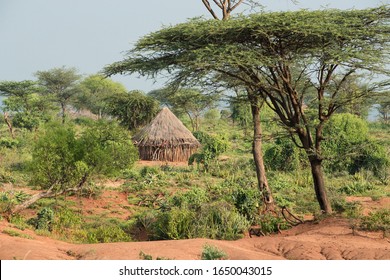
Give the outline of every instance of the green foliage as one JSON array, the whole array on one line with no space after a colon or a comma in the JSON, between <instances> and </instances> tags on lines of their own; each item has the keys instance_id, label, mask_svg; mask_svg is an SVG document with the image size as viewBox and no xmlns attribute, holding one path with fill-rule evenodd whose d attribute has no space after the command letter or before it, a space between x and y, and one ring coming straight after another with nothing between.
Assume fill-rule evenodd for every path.
<instances>
[{"instance_id":1,"label":"green foliage","mask_svg":"<svg viewBox=\"0 0 390 280\"><path fill-rule=\"evenodd\" d=\"M369 216L365 217L362 218L360 226L361 229L371 231L383 231L385 236L390 230L390 210L388 209L381 209L371 213L370 212Z\"/></svg>"},{"instance_id":2,"label":"green foliage","mask_svg":"<svg viewBox=\"0 0 390 280\"><path fill-rule=\"evenodd\" d=\"M4 147L5 148L9 148L9 149L17 147L19 145L19 141L16 139L2 137L1 139L0 137L0 148Z\"/></svg>"},{"instance_id":3,"label":"green foliage","mask_svg":"<svg viewBox=\"0 0 390 280\"><path fill-rule=\"evenodd\" d=\"M71 229L78 229L82 227L83 221L82 216L78 213L74 211L67 207L63 207L61 208L56 210L54 214L54 217L52 225L53 231L64 234L69 233L70 228Z\"/></svg>"},{"instance_id":4,"label":"green foliage","mask_svg":"<svg viewBox=\"0 0 390 280\"><path fill-rule=\"evenodd\" d=\"M171 239L206 238L232 240L242 237L244 232L248 229L249 223L245 218L236 211L235 207L223 201L217 201L215 202L202 204L200 208L196 211L187 207L173 207L169 210L158 214L156 218L156 232L155 236L159 239Z\"/></svg>"},{"instance_id":5,"label":"green foliage","mask_svg":"<svg viewBox=\"0 0 390 280\"><path fill-rule=\"evenodd\" d=\"M256 223L260 228L262 233L265 234L270 234L279 232L280 230L284 230L289 228L290 226L283 217L276 215L273 213L267 213L263 215L262 215L257 218L257 223Z\"/></svg>"},{"instance_id":6,"label":"green foliage","mask_svg":"<svg viewBox=\"0 0 390 280\"><path fill-rule=\"evenodd\" d=\"M106 100L108 104L108 113L118 119L122 125L126 127L131 130L139 128L145 125L151 121L153 117L157 114L159 108L158 104L156 100L146 95L140 91L135 90L127 93L118 93L108 96Z\"/></svg>"},{"instance_id":7,"label":"green foliage","mask_svg":"<svg viewBox=\"0 0 390 280\"><path fill-rule=\"evenodd\" d=\"M187 191L183 192L176 193L170 200L170 204L177 207L189 208L191 210L195 210L195 211L199 210L201 206L209 201L209 195L205 189L204 188L194 187Z\"/></svg>"},{"instance_id":8,"label":"green foliage","mask_svg":"<svg viewBox=\"0 0 390 280\"><path fill-rule=\"evenodd\" d=\"M204 132L198 131L193 133L195 137L201 143L202 147L201 151L192 155L189 159L188 164L191 165L195 162L203 165L206 171L207 171L211 161L221 154L227 150L228 146L228 142L221 137L215 136L210 135Z\"/></svg>"},{"instance_id":9,"label":"green foliage","mask_svg":"<svg viewBox=\"0 0 390 280\"><path fill-rule=\"evenodd\" d=\"M328 160L325 163L326 170L333 173L347 171L352 175L364 169L372 171L377 177L384 178L387 176L387 170L390 165L390 161L384 148L369 138L367 122L352 114L336 114L324 128L324 133L328 136L323 145L324 155Z\"/></svg>"},{"instance_id":10,"label":"green foliage","mask_svg":"<svg viewBox=\"0 0 390 280\"><path fill-rule=\"evenodd\" d=\"M228 258L228 255L223 251L214 246L207 244L203 246L201 257L202 260L224 260Z\"/></svg>"},{"instance_id":11,"label":"green foliage","mask_svg":"<svg viewBox=\"0 0 390 280\"><path fill-rule=\"evenodd\" d=\"M27 222L31 225L34 226L35 229L39 230L52 231L53 227L54 216L54 212L51 208L45 207L46 208L42 208L37 214L37 218L32 218Z\"/></svg>"},{"instance_id":12,"label":"green foliage","mask_svg":"<svg viewBox=\"0 0 390 280\"><path fill-rule=\"evenodd\" d=\"M43 90L43 94L49 99L57 103L61 106L62 119L62 123L64 123L66 118L66 108L70 103L71 100L78 94L79 90L78 86L78 82L81 77L82 76L77 73L77 69L73 68L68 68L64 67L50 69L46 71L37 71L34 75L38 78L38 82L41 86Z\"/></svg>"},{"instance_id":13,"label":"green foliage","mask_svg":"<svg viewBox=\"0 0 390 280\"><path fill-rule=\"evenodd\" d=\"M132 143L130 135L126 130L120 127L114 122L99 121L85 130L78 140L79 144L79 159L86 163L90 172L107 175L116 175L123 170L131 168L135 161L138 160L138 151Z\"/></svg>"},{"instance_id":14,"label":"green foliage","mask_svg":"<svg viewBox=\"0 0 390 280\"><path fill-rule=\"evenodd\" d=\"M153 259L152 255L146 254L142 251L140 251L139 256L141 260L153 260Z\"/></svg>"},{"instance_id":15,"label":"green foliage","mask_svg":"<svg viewBox=\"0 0 390 280\"><path fill-rule=\"evenodd\" d=\"M355 180L351 182L339 189L339 191L348 195L356 195L363 194L374 189L374 186L369 182L359 180Z\"/></svg>"},{"instance_id":16,"label":"green foliage","mask_svg":"<svg viewBox=\"0 0 390 280\"><path fill-rule=\"evenodd\" d=\"M214 122L220 119L221 119L221 114L220 110L214 108L209 110L204 114L204 118L208 121L210 122Z\"/></svg>"},{"instance_id":17,"label":"green foliage","mask_svg":"<svg viewBox=\"0 0 390 280\"><path fill-rule=\"evenodd\" d=\"M78 145L75 133L73 128L68 126L61 126L55 123L48 125L45 130L36 141L32 152L31 171L32 183L40 186L45 189L54 188L58 190L62 188L67 188L76 186L81 180L88 168L84 162L80 161L79 156Z\"/></svg>"},{"instance_id":18,"label":"green foliage","mask_svg":"<svg viewBox=\"0 0 390 280\"><path fill-rule=\"evenodd\" d=\"M16 199L8 192L0 192L0 214L3 215L9 213L17 203Z\"/></svg>"},{"instance_id":19,"label":"green foliage","mask_svg":"<svg viewBox=\"0 0 390 280\"><path fill-rule=\"evenodd\" d=\"M108 99L112 96L119 94L126 94L126 88L121 84L105 77L101 75L90 75L81 81L79 87L80 92L77 95L73 103L79 109L83 108L89 110L100 118L109 114L109 108Z\"/></svg>"},{"instance_id":20,"label":"green foliage","mask_svg":"<svg viewBox=\"0 0 390 280\"><path fill-rule=\"evenodd\" d=\"M61 189L63 190L80 184L83 185L87 181L87 177L95 174L112 175L118 174L121 170L129 168L137 160L138 156L136 148L132 145L129 134L123 129L114 123L106 122L101 121L86 129L81 136L77 137L73 127L64 125L50 124L34 145L33 154L33 158L31 163L32 175L32 181L36 184L46 189L50 188Z\"/></svg>"},{"instance_id":21,"label":"green foliage","mask_svg":"<svg viewBox=\"0 0 390 280\"><path fill-rule=\"evenodd\" d=\"M50 117L51 108L49 100L42 95L42 88L39 87L35 81L27 81L18 82L8 81L0 83L0 93L4 94L8 98L3 101L4 107L3 111L7 112L11 115L10 119L13 127L27 129L31 131L37 128L41 122L47 121Z\"/></svg>"},{"instance_id":22,"label":"green foliage","mask_svg":"<svg viewBox=\"0 0 390 280\"><path fill-rule=\"evenodd\" d=\"M103 243L122 242L126 242L131 241L131 237L118 226L116 225L101 225L95 228L90 228L88 229L87 238L87 242L90 243Z\"/></svg>"},{"instance_id":23,"label":"green foliage","mask_svg":"<svg viewBox=\"0 0 390 280\"><path fill-rule=\"evenodd\" d=\"M265 164L270 170L291 171L297 170L301 168L304 168L307 163L306 157L302 149L300 149L295 145L291 139L285 138L277 138L275 143L270 146L265 150L264 154L264 158Z\"/></svg>"}]
</instances>

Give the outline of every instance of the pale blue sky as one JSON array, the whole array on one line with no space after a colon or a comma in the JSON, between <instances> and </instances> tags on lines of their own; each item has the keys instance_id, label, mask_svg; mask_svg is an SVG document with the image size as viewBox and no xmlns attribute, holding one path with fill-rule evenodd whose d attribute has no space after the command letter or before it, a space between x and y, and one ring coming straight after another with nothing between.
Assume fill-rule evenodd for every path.
<instances>
[{"instance_id":1,"label":"pale blue sky","mask_svg":"<svg viewBox=\"0 0 390 280\"><path fill-rule=\"evenodd\" d=\"M33 73L39 70L47 70L51 68L64 66L77 68L81 74L87 75L97 73L106 65L122 59L125 51L131 48L133 43L142 36L159 29L163 26L183 22L190 18L200 16L210 17L200 0L58 0L0 0L0 80L17 80L34 79ZM274 11L278 10L335 8L344 9L375 7L381 4L389 4L390 0L299 0L297 5L288 0L264 0L259 2L264 5L266 10ZM155 84L150 80L133 76L116 76L112 79L122 82L128 90L137 89L149 91L162 85L162 81Z\"/></svg>"}]
</instances>

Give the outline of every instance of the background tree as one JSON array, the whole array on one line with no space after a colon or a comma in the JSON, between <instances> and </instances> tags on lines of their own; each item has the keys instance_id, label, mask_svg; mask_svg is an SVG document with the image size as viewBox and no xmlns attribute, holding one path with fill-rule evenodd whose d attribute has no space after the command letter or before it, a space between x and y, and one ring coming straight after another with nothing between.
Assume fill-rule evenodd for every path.
<instances>
[{"instance_id":1,"label":"background tree","mask_svg":"<svg viewBox=\"0 0 390 280\"><path fill-rule=\"evenodd\" d=\"M187 115L191 122L192 131L199 131L200 119L204 112L211 108L215 106L217 101L219 98L219 94L214 94L206 95L201 93L198 89L192 88L181 88L177 90L173 90L169 88L165 88L163 89L155 90L148 93L148 95L156 99L161 103L169 107L175 114L180 115Z\"/></svg>"},{"instance_id":2,"label":"background tree","mask_svg":"<svg viewBox=\"0 0 390 280\"><path fill-rule=\"evenodd\" d=\"M388 91L387 93L382 95L382 96L377 97L376 101L375 103L377 104L376 107L378 111L380 119L386 124L388 124L390 121L390 94Z\"/></svg>"},{"instance_id":3,"label":"background tree","mask_svg":"<svg viewBox=\"0 0 390 280\"><path fill-rule=\"evenodd\" d=\"M4 104L3 109L4 113L4 117L8 125L11 135L13 135L13 127L24 128L31 130L38 127L39 123L49 118L49 113L52 108L49 101L41 95L42 89L38 86L36 82L28 80L18 82L10 81L0 82L0 94L8 97L3 102Z\"/></svg>"},{"instance_id":4,"label":"background tree","mask_svg":"<svg viewBox=\"0 0 390 280\"><path fill-rule=\"evenodd\" d=\"M75 96L78 92L77 83L81 77L77 72L76 68L68 68L63 67L59 68L55 68L45 71L39 71L34 74L38 79L38 83L44 88L44 92L49 96L56 102L61 106L62 119L62 123L64 123L66 118L66 110L67 105L69 105L71 98Z\"/></svg>"},{"instance_id":5,"label":"background tree","mask_svg":"<svg viewBox=\"0 0 390 280\"><path fill-rule=\"evenodd\" d=\"M134 90L127 93L117 93L108 97L106 100L109 106L108 111L110 115L115 117L119 120L121 124L131 130L139 128L145 125L150 122L157 113L159 109L158 102L153 98L144 94L142 91Z\"/></svg>"},{"instance_id":6,"label":"background tree","mask_svg":"<svg viewBox=\"0 0 390 280\"><path fill-rule=\"evenodd\" d=\"M80 82L79 89L79 93L75 97L73 104L78 109L86 109L97 115L100 120L105 114L106 116L109 112L109 106L107 100L112 96L118 94L125 94L127 91L125 87L121 83L112 81L111 79L102 76L97 74L95 75L91 75L87 77Z\"/></svg>"},{"instance_id":7,"label":"background tree","mask_svg":"<svg viewBox=\"0 0 390 280\"><path fill-rule=\"evenodd\" d=\"M383 66L388 63L389 31L388 21L390 14L387 5L372 9L348 11L330 10L265 13L224 21L207 21L199 19L163 29L142 38L130 52L125 60L113 64L105 68L106 74L128 73L155 74L168 68L176 84L213 80L229 88L234 84L239 84L247 90L255 120L262 100L274 111L294 142L305 151L311 167L315 191L321 210L327 213L333 212L327 195L322 165L323 158L321 148L321 143L325 137L323 127L336 111L357 98L369 95L386 83L376 83L372 80L369 87L358 96L343 98L341 88L350 76L359 71L364 72L367 78L386 71ZM316 91L314 118L309 118L303 102L306 93L311 90ZM254 138L261 140L261 131L257 131Z\"/></svg>"}]
</instances>

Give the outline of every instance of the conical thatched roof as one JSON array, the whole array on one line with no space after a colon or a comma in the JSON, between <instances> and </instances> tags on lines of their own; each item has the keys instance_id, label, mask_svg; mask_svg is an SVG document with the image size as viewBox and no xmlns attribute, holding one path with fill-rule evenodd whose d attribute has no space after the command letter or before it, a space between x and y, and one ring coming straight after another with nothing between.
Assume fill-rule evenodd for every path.
<instances>
[{"instance_id":1,"label":"conical thatched roof","mask_svg":"<svg viewBox=\"0 0 390 280\"><path fill-rule=\"evenodd\" d=\"M147 146L160 147L158 146L172 147L176 147L181 145L185 145L191 147L199 147L200 143L175 115L165 106L152 121L150 124L145 127L133 137L133 139L138 147Z\"/></svg>"}]
</instances>

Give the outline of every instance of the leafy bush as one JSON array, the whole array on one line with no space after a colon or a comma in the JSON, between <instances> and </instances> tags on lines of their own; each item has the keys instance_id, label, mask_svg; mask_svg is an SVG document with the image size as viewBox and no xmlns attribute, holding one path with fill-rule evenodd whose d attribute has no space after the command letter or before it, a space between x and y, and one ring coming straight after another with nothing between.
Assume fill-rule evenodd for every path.
<instances>
[{"instance_id":1,"label":"leafy bush","mask_svg":"<svg viewBox=\"0 0 390 280\"><path fill-rule=\"evenodd\" d=\"M370 213L369 216L365 217L362 218L360 226L361 229L371 231L383 231L385 235L386 234L390 231L390 210L388 209L381 209L377 211Z\"/></svg>"},{"instance_id":2,"label":"leafy bush","mask_svg":"<svg viewBox=\"0 0 390 280\"><path fill-rule=\"evenodd\" d=\"M74 211L66 207L64 207L59 209L59 210L55 212L54 218L52 226L54 231L58 233L63 233L70 229L78 229L82 227L83 221L82 216Z\"/></svg>"},{"instance_id":3,"label":"leafy bush","mask_svg":"<svg viewBox=\"0 0 390 280\"><path fill-rule=\"evenodd\" d=\"M202 145L201 151L192 155L189 159L188 164L191 165L194 163L201 164L203 165L206 171L207 171L211 161L221 154L226 151L228 146L228 142L224 139L220 137L210 135L204 132L198 131L193 133L194 135Z\"/></svg>"},{"instance_id":4,"label":"leafy bush","mask_svg":"<svg viewBox=\"0 0 390 280\"><path fill-rule=\"evenodd\" d=\"M187 207L190 209L196 210L200 208L204 203L208 202L209 198L209 195L204 188L203 188L196 187L184 192L181 192L177 193L170 199L169 203L174 206L179 207Z\"/></svg>"},{"instance_id":5,"label":"leafy bush","mask_svg":"<svg viewBox=\"0 0 390 280\"><path fill-rule=\"evenodd\" d=\"M273 145L265 150L264 155L264 160L267 167L272 170L291 171L299 169L305 167L307 163L303 150L298 148L292 141L291 139L283 138L278 138Z\"/></svg>"},{"instance_id":6,"label":"leafy bush","mask_svg":"<svg viewBox=\"0 0 390 280\"><path fill-rule=\"evenodd\" d=\"M7 216L13 208L17 203L17 202L10 192L0 192L0 214L4 215L5 214Z\"/></svg>"},{"instance_id":7,"label":"leafy bush","mask_svg":"<svg viewBox=\"0 0 390 280\"><path fill-rule=\"evenodd\" d=\"M202 255L201 253L201 259L204 260L223 260L228 258L228 255L223 251L214 246L207 244L203 247Z\"/></svg>"},{"instance_id":8,"label":"leafy bush","mask_svg":"<svg viewBox=\"0 0 390 280\"><path fill-rule=\"evenodd\" d=\"M234 240L242 237L244 232L249 228L249 222L241 215L237 211L233 205L223 201L202 204L200 207L192 205L184 204L180 207L176 206L171 207L165 211L144 213L137 218L137 226L141 225L146 230L149 237L153 239L176 239L205 238Z\"/></svg>"},{"instance_id":9,"label":"leafy bush","mask_svg":"<svg viewBox=\"0 0 390 280\"><path fill-rule=\"evenodd\" d=\"M32 218L27 222L31 225L35 227L35 229L40 230L50 231L51 232L53 228L54 215L54 211L50 208L44 207L46 208L42 208L37 214L37 218Z\"/></svg>"},{"instance_id":10,"label":"leafy bush","mask_svg":"<svg viewBox=\"0 0 390 280\"><path fill-rule=\"evenodd\" d=\"M85 130L80 137L77 137L74 128L55 123L49 124L42 136L37 141L33 150L33 157L31 162L32 178L33 183L47 189L52 187L56 189L65 189L82 185L86 182L88 177L95 174L109 175L116 175L123 169L130 168L136 160L138 156L138 152L132 143L130 137L126 131L114 123L102 121Z\"/></svg>"},{"instance_id":11,"label":"leafy bush","mask_svg":"<svg viewBox=\"0 0 390 280\"><path fill-rule=\"evenodd\" d=\"M14 148L18 146L19 145L19 141L17 139L7 138L2 137L1 139L0 137L0 149L1 147L10 148Z\"/></svg>"},{"instance_id":12,"label":"leafy bush","mask_svg":"<svg viewBox=\"0 0 390 280\"><path fill-rule=\"evenodd\" d=\"M87 242L90 243L101 243L122 242L126 242L131 241L131 237L118 226L114 225L101 225L96 228L92 228L88 229L87 238Z\"/></svg>"},{"instance_id":13,"label":"leafy bush","mask_svg":"<svg viewBox=\"0 0 390 280\"><path fill-rule=\"evenodd\" d=\"M390 165L390 161L384 148L369 138L367 122L352 114L336 114L324 128L324 134L327 137L323 143L323 151L325 158L330 160L324 161L324 166L326 170L333 173L347 171L352 175L364 169L371 170L377 177L384 178L387 176L387 171Z\"/></svg>"}]
</instances>

